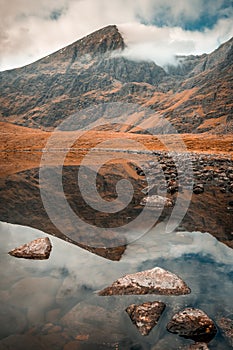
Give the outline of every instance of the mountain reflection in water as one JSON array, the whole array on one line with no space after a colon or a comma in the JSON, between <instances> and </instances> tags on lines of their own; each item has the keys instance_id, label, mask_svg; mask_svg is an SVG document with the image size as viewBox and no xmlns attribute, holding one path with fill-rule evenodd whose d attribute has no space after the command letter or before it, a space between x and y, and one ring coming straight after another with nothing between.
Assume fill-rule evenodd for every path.
<instances>
[{"instance_id":1,"label":"mountain reflection in water","mask_svg":"<svg viewBox=\"0 0 233 350\"><path fill-rule=\"evenodd\" d=\"M72 342L79 349L176 349L184 347L193 342L166 332L166 324L174 313L186 307L196 307L202 309L216 322L222 317L228 317L233 314L232 298L233 282L233 250L219 242L212 235L195 232L175 232L165 235L164 224L160 224L138 240L128 246L121 260L117 262L107 260L57 238L50 237L53 247L50 259L46 261L17 260L6 253L16 246L45 235L43 232L27 227L1 223L0 228L0 295L1 299L0 318L0 349L68 349ZM174 297L150 295L132 296L99 297L96 292L111 283L122 275L155 267L159 266L178 274L190 287L193 292L189 295ZM165 302L167 306L158 324L147 337L141 336L124 310L130 304L158 300ZM217 336L210 343L210 349L231 349L222 334L218 332Z\"/></svg>"}]
</instances>

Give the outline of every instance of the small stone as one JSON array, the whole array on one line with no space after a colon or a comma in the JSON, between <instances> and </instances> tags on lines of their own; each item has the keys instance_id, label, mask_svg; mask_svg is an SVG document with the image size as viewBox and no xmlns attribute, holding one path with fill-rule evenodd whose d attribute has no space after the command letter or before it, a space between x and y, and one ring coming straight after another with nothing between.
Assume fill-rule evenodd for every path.
<instances>
[{"instance_id":1,"label":"small stone","mask_svg":"<svg viewBox=\"0 0 233 350\"><path fill-rule=\"evenodd\" d=\"M183 337L192 339L198 342L207 342L211 340L216 335L217 331L216 327L213 321L201 310L193 308L187 308L173 316L171 320L167 326L167 330L172 333L178 334Z\"/></svg>"},{"instance_id":2,"label":"small stone","mask_svg":"<svg viewBox=\"0 0 233 350\"><path fill-rule=\"evenodd\" d=\"M49 258L52 247L51 243L48 237L44 237L46 238L39 238L21 246L10 251L9 254L15 257L29 259L35 259L42 260L47 259Z\"/></svg>"},{"instance_id":3,"label":"small stone","mask_svg":"<svg viewBox=\"0 0 233 350\"><path fill-rule=\"evenodd\" d=\"M143 189L141 192L147 195L147 194L152 195L156 194L157 190L157 185L155 184L151 184L153 185L150 185Z\"/></svg>"},{"instance_id":4,"label":"small stone","mask_svg":"<svg viewBox=\"0 0 233 350\"><path fill-rule=\"evenodd\" d=\"M79 334L81 335L77 335L75 338L76 340L81 341L87 341L89 339L89 335L87 334Z\"/></svg>"},{"instance_id":5,"label":"small stone","mask_svg":"<svg viewBox=\"0 0 233 350\"><path fill-rule=\"evenodd\" d=\"M145 172L144 174L143 170L139 169L135 172L137 172L137 175L144 177L145 177Z\"/></svg>"},{"instance_id":6,"label":"small stone","mask_svg":"<svg viewBox=\"0 0 233 350\"><path fill-rule=\"evenodd\" d=\"M153 195L143 198L143 199L140 204L144 206L153 207L153 208L162 209L165 207L172 207L173 205L173 201L168 198L157 195Z\"/></svg>"},{"instance_id":7,"label":"small stone","mask_svg":"<svg viewBox=\"0 0 233 350\"><path fill-rule=\"evenodd\" d=\"M226 188L222 187L219 188L221 189L219 189L221 193L226 193L227 192Z\"/></svg>"},{"instance_id":8,"label":"small stone","mask_svg":"<svg viewBox=\"0 0 233 350\"><path fill-rule=\"evenodd\" d=\"M126 275L116 281L110 286L106 288L99 292L99 295L103 296L118 295L140 295L149 294L172 295L180 295L189 294L191 291L189 287L185 283L185 282L176 275L159 267L156 267L152 269L140 272L133 274Z\"/></svg>"},{"instance_id":9,"label":"small stone","mask_svg":"<svg viewBox=\"0 0 233 350\"><path fill-rule=\"evenodd\" d=\"M197 184L199 185L195 185L193 189L193 193L196 194L200 194L204 192L204 186L201 184Z\"/></svg>"},{"instance_id":10,"label":"small stone","mask_svg":"<svg viewBox=\"0 0 233 350\"><path fill-rule=\"evenodd\" d=\"M145 336L149 334L153 328L157 325L158 321L166 306L164 303L157 301L153 302L147 302L140 305L137 305L133 304L126 308L126 311L130 317L132 321L136 326L141 334Z\"/></svg>"}]
</instances>

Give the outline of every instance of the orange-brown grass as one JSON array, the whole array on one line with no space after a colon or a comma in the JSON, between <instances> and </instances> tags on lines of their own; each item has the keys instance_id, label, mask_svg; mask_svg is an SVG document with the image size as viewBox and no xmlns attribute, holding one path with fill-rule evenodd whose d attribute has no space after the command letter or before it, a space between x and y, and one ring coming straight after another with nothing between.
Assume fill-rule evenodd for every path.
<instances>
[{"instance_id":1,"label":"orange-brown grass","mask_svg":"<svg viewBox=\"0 0 233 350\"><path fill-rule=\"evenodd\" d=\"M71 148L71 151L67 151L64 165L79 165L83 158L89 151L95 147L102 148L109 148L126 150L129 149L133 150L137 149L146 150L171 150L183 152L188 151L200 153L221 154L228 154L229 158L233 158L233 143L232 136L223 135L199 134L162 135L154 136L123 132L97 131L93 130L81 135L79 131L67 132L59 132L53 133L54 142L51 147L53 148L52 155L49 159L50 165L57 165L58 158L56 154L56 149ZM1 166L0 175L1 177L28 169L39 167L44 148L52 133L1 122L0 125L1 130L0 135ZM91 159L92 162L101 162L102 158L102 152L97 152ZM117 158L121 158L121 153L117 151ZM71 139L75 140L71 146ZM106 142L107 140L107 144L100 144ZM115 158L113 154L113 163ZM182 140L184 144L180 142Z\"/></svg>"}]
</instances>

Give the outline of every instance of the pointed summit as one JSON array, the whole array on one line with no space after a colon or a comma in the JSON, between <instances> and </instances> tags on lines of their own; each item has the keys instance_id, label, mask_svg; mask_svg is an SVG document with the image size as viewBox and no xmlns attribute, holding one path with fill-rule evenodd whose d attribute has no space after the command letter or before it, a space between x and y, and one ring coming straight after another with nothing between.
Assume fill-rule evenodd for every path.
<instances>
[{"instance_id":1,"label":"pointed summit","mask_svg":"<svg viewBox=\"0 0 233 350\"><path fill-rule=\"evenodd\" d=\"M79 44L83 46L83 51L86 51L86 53L100 53L102 54L108 51L118 50L122 50L126 47L125 46L124 40L118 29L116 25L110 25L108 26L100 29L78 41L77 44Z\"/></svg>"},{"instance_id":2,"label":"pointed summit","mask_svg":"<svg viewBox=\"0 0 233 350\"><path fill-rule=\"evenodd\" d=\"M109 25L109 26L102 28L71 44L61 49L53 54L46 57L39 61L41 63L47 63L47 61L51 61L52 57L53 62L57 60L62 61L71 61L71 63L75 62L76 60L85 55L90 55L93 57L99 55L104 54L109 51L120 50L124 50L125 46L124 40L118 29L116 25Z\"/></svg>"},{"instance_id":3,"label":"pointed summit","mask_svg":"<svg viewBox=\"0 0 233 350\"><path fill-rule=\"evenodd\" d=\"M62 67L66 70L71 68L71 66L83 56L89 55L93 58L97 56L105 54L105 53L117 50L123 50L126 46L123 38L118 29L116 25L109 25L94 32L84 37L48 56L30 65L34 69L37 64L46 66L53 64L54 66L58 65L60 70ZM40 65L40 70L42 67Z\"/></svg>"}]
</instances>

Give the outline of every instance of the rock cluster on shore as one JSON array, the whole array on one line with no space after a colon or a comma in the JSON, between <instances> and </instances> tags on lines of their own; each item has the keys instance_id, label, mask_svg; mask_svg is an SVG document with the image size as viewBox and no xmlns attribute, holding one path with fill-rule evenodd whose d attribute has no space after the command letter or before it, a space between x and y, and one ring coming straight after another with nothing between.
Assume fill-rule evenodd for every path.
<instances>
[{"instance_id":1,"label":"rock cluster on shore","mask_svg":"<svg viewBox=\"0 0 233 350\"><path fill-rule=\"evenodd\" d=\"M200 155L192 153L175 153L171 155L165 152L158 152L155 153L156 159L145 164L144 167L144 172L140 174L144 176L146 172L147 179L154 184L144 189L145 194L153 195L162 190L166 190L167 193L173 194L183 189L182 186L188 187L189 186L193 188L193 193L198 194L203 193L206 185L216 185L222 193L230 192L233 193L233 161L216 155Z\"/></svg>"}]
</instances>

